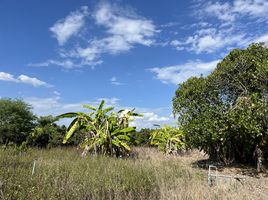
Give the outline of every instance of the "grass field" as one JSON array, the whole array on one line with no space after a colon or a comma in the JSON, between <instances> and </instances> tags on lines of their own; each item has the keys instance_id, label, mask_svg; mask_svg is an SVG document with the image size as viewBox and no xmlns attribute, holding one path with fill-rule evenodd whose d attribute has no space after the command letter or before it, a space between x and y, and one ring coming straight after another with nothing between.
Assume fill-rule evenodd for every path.
<instances>
[{"instance_id":1,"label":"grass field","mask_svg":"<svg viewBox=\"0 0 268 200\"><path fill-rule=\"evenodd\" d=\"M188 155L180 156L164 156L155 149L149 148L138 148L134 149L136 154L133 158L121 159L112 158L101 156L90 156L81 159L80 154L76 149L57 148L44 150L32 149L22 153L12 149L0 150L0 199L26 199L30 200L41 199L115 199L242 199L268 199L268 177L257 178L245 175L246 179L242 183L236 182L221 184L211 187L207 187L207 169L198 168L192 163L207 158L199 152L193 152ZM244 173L245 171L234 168L227 168L221 173ZM36 170L34 175L31 174L34 160L36 160Z\"/></svg>"}]
</instances>

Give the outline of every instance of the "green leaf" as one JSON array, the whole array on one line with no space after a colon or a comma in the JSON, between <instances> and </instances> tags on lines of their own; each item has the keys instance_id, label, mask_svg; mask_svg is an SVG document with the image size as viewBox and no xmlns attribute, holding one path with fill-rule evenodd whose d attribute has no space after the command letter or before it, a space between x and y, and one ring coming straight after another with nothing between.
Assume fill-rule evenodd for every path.
<instances>
[{"instance_id":1,"label":"green leaf","mask_svg":"<svg viewBox=\"0 0 268 200\"><path fill-rule=\"evenodd\" d=\"M73 125L69 128L68 129L70 130L68 130L66 135L65 136L63 140L63 143L64 145L73 134L79 126L79 122L77 118L74 123L71 124Z\"/></svg>"},{"instance_id":2,"label":"green leaf","mask_svg":"<svg viewBox=\"0 0 268 200\"><path fill-rule=\"evenodd\" d=\"M120 142L117 138L117 140L112 140L112 144L118 147L120 147Z\"/></svg>"},{"instance_id":3,"label":"green leaf","mask_svg":"<svg viewBox=\"0 0 268 200\"><path fill-rule=\"evenodd\" d=\"M102 100L99 106L97 111L99 112L100 111L103 109L105 102L106 101Z\"/></svg>"},{"instance_id":4,"label":"green leaf","mask_svg":"<svg viewBox=\"0 0 268 200\"><path fill-rule=\"evenodd\" d=\"M104 108L103 113L107 113L115 108L113 107L109 107L105 109Z\"/></svg>"},{"instance_id":5,"label":"green leaf","mask_svg":"<svg viewBox=\"0 0 268 200\"><path fill-rule=\"evenodd\" d=\"M66 113L56 116L55 121L58 121L59 119L66 118L73 118L79 116L79 113L75 112L68 112L70 113Z\"/></svg>"},{"instance_id":6,"label":"green leaf","mask_svg":"<svg viewBox=\"0 0 268 200\"><path fill-rule=\"evenodd\" d=\"M119 110L117 113L121 113L126 110L124 109Z\"/></svg>"},{"instance_id":7,"label":"green leaf","mask_svg":"<svg viewBox=\"0 0 268 200\"><path fill-rule=\"evenodd\" d=\"M124 147L126 150L130 151L131 149L127 143L120 141L120 145Z\"/></svg>"},{"instance_id":8,"label":"green leaf","mask_svg":"<svg viewBox=\"0 0 268 200\"><path fill-rule=\"evenodd\" d=\"M120 130L120 129L114 131L111 135L113 136L117 134L118 133L128 133L136 130L135 129L134 127L129 127L125 128Z\"/></svg>"},{"instance_id":9,"label":"green leaf","mask_svg":"<svg viewBox=\"0 0 268 200\"><path fill-rule=\"evenodd\" d=\"M81 105L85 108L96 111L96 108L90 105L85 104Z\"/></svg>"},{"instance_id":10,"label":"green leaf","mask_svg":"<svg viewBox=\"0 0 268 200\"><path fill-rule=\"evenodd\" d=\"M119 135L115 137L119 138L117 139L123 140L130 141L130 137L126 135Z\"/></svg>"}]
</instances>

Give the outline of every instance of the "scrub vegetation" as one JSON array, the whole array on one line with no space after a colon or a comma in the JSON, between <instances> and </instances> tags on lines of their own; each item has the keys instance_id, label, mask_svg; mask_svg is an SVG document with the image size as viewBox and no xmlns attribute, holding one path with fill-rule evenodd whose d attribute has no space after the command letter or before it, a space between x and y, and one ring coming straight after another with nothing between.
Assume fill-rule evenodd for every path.
<instances>
[{"instance_id":1,"label":"scrub vegetation","mask_svg":"<svg viewBox=\"0 0 268 200\"><path fill-rule=\"evenodd\" d=\"M208 187L207 180L207 169L198 168L195 161L208 158L196 150L187 155L182 156L166 155L160 152L156 148L146 147L134 147L133 150L137 156L127 159L96 155L83 158L79 156L81 152L69 147L70 148L34 149L30 149L26 152L22 152L11 148L4 150L0 150L0 177L1 183L0 194L2 199L104 199L194 199L254 199L267 199L268 192L266 188L268 181L265 177L257 179L250 176L246 176L246 180L242 182L236 182L216 185L212 187ZM250 168L244 171L234 168L226 168L226 173L233 173L234 170L241 175L255 169ZM36 160L36 170L32 177L33 160Z\"/></svg>"}]
</instances>

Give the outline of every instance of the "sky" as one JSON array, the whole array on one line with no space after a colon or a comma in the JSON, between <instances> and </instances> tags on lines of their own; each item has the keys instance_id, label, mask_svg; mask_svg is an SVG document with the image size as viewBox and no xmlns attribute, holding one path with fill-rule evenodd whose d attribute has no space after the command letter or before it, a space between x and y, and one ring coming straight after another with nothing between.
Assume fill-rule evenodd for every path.
<instances>
[{"instance_id":1,"label":"sky","mask_svg":"<svg viewBox=\"0 0 268 200\"><path fill-rule=\"evenodd\" d=\"M35 114L40 115L57 115L65 112L76 111L83 111L81 104L88 104L97 105L102 99L106 100L106 105L129 109L134 108L145 116L131 123L139 128L144 127L151 128L155 124L177 124L172 114L172 99L178 86L192 76L205 76L212 72L220 61L234 48L245 48L253 42L264 42L268 45L268 0L179 0L112 0L23 0L0 0L0 98L18 98L22 99L31 105Z\"/></svg>"}]
</instances>

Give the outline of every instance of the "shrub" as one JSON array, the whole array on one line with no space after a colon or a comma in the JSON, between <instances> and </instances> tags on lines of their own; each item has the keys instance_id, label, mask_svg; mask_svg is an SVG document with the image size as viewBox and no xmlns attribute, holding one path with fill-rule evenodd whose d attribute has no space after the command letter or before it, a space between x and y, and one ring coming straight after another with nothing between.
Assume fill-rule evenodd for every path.
<instances>
[{"instance_id":1,"label":"shrub","mask_svg":"<svg viewBox=\"0 0 268 200\"><path fill-rule=\"evenodd\" d=\"M31 111L31 107L26 103L21 100L17 99L14 100L10 99L0 99L0 144L7 144L11 142L16 144L19 145L24 141L26 140L27 136L28 136L35 125L34 123L36 118L32 112Z\"/></svg>"}]
</instances>

